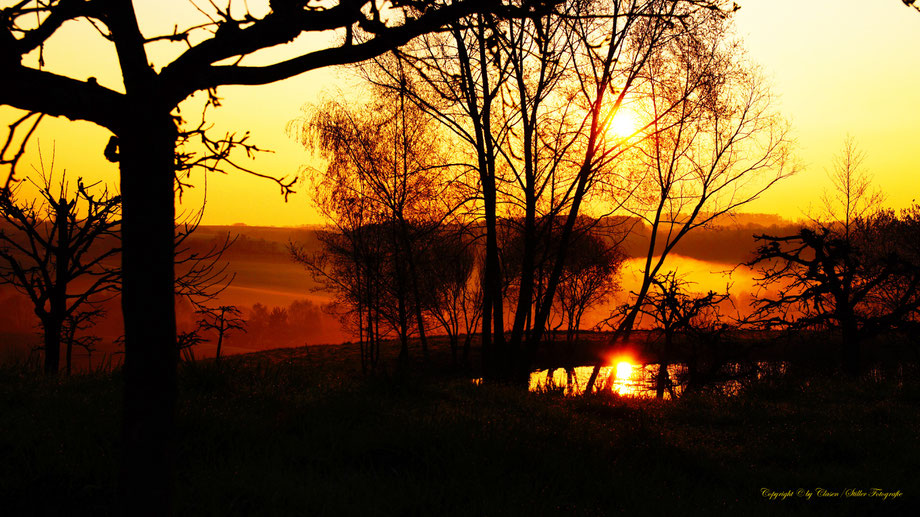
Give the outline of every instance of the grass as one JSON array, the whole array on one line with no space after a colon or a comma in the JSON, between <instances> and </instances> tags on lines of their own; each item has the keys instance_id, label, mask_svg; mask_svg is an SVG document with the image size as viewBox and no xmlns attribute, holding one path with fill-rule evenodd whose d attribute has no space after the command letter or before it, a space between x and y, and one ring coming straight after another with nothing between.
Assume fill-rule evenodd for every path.
<instances>
[{"instance_id":1,"label":"grass","mask_svg":"<svg viewBox=\"0 0 920 517\"><path fill-rule=\"evenodd\" d=\"M920 462L920 386L880 381L846 382L827 377L799 381L775 379L730 398L703 395L670 403L602 395L568 399L557 392L527 393L515 387L473 384L466 378L416 373L361 377L347 348L338 361L334 348L297 355L287 352L227 358L219 367L213 361L184 365L180 373L176 508L179 515L563 515L725 515L892 515L909 514L920 490L916 467ZM0 369L0 513L7 515L106 515L112 512L118 469L121 394L119 374L99 373L60 379L44 379L20 368ZM770 502L760 492L822 488L842 492L845 488L900 490L905 496L888 501L867 497L790 498Z\"/></svg>"}]
</instances>

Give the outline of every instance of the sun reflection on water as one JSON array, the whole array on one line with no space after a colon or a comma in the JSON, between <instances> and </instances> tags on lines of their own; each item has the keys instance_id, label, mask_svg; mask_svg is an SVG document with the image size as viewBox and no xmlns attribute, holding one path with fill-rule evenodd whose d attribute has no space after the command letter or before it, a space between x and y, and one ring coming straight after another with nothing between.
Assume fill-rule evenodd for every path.
<instances>
[{"instance_id":1,"label":"sun reflection on water","mask_svg":"<svg viewBox=\"0 0 920 517\"><path fill-rule=\"evenodd\" d=\"M626 361L619 361L616 365L615 376L611 379L608 378L608 382L612 382L611 390L622 396L635 396L639 390L640 385L644 379L644 372L639 366Z\"/></svg>"},{"instance_id":2,"label":"sun reflection on water","mask_svg":"<svg viewBox=\"0 0 920 517\"><path fill-rule=\"evenodd\" d=\"M646 380L646 369L642 366L621 359L610 366L601 367L597 380L597 388L607 387L614 392L622 396L636 396L643 397L648 395L648 388ZM537 371L531 374L529 386L531 391L560 389L567 395L575 395L583 393L594 367L584 366L568 370L561 368Z\"/></svg>"},{"instance_id":3,"label":"sun reflection on water","mask_svg":"<svg viewBox=\"0 0 920 517\"><path fill-rule=\"evenodd\" d=\"M658 364L640 364L628 356L615 356L608 361L609 366L602 366L594 388L601 391L608 390L621 396L644 398L654 398L656 394L656 378L658 370ZM530 375L529 391L561 391L567 395L579 395L583 393L593 370L592 366L582 366L567 370L563 368L535 371ZM743 382L752 382L762 378L784 374L788 366L786 362L761 362L755 365L734 363L724 365L722 371L729 379L706 387L710 392L714 390L726 395L735 395L740 392ZM670 364L668 368L668 375L674 384L663 392L663 396L665 400L681 396L686 386L687 368L685 364ZM748 381L739 380L748 371Z\"/></svg>"}]
</instances>

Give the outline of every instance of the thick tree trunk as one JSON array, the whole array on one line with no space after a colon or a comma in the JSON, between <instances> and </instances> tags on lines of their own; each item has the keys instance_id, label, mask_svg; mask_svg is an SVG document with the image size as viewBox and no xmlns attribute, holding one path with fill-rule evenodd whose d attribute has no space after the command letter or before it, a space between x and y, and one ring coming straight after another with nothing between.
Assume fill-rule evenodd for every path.
<instances>
[{"instance_id":1,"label":"thick tree trunk","mask_svg":"<svg viewBox=\"0 0 920 517\"><path fill-rule=\"evenodd\" d=\"M122 236L123 285L122 306L125 328L124 401L123 451L120 492L123 513L130 515L172 515L172 498L174 455L174 419L176 403L176 380L177 354L174 296L174 152L176 132L168 110L159 110L143 102L152 103L152 99L143 99L127 119L131 124L119 136L122 199L123 203Z\"/></svg>"},{"instance_id":2,"label":"thick tree trunk","mask_svg":"<svg viewBox=\"0 0 920 517\"><path fill-rule=\"evenodd\" d=\"M60 366L61 332L61 324L59 320L55 319L43 322L44 362L44 369L46 374L53 375L58 374Z\"/></svg>"},{"instance_id":3,"label":"thick tree trunk","mask_svg":"<svg viewBox=\"0 0 920 517\"><path fill-rule=\"evenodd\" d=\"M65 361L66 375L70 376L72 372L72 359L73 339L68 339L66 344Z\"/></svg>"},{"instance_id":4,"label":"thick tree trunk","mask_svg":"<svg viewBox=\"0 0 920 517\"><path fill-rule=\"evenodd\" d=\"M483 325L482 348L483 373L485 377L494 378L501 376L505 353L502 288L501 287L501 264L499 256L497 232L496 195L494 176L483 176L483 187L486 233L486 249L483 294Z\"/></svg>"}]
</instances>

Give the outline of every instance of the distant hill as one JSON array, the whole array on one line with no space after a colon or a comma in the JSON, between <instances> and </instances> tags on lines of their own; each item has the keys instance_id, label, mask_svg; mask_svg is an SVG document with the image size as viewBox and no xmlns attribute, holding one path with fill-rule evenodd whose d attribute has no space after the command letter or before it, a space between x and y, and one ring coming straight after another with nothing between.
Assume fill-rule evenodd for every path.
<instances>
[{"instance_id":1,"label":"distant hill","mask_svg":"<svg viewBox=\"0 0 920 517\"><path fill-rule=\"evenodd\" d=\"M235 241L222 258L228 263L227 271L235 276L232 283L212 304L235 305L241 309L244 317L253 321L251 332L230 337L224 344L224 351L231 353L308 344L337 343L352 339L342 328L335 313L333 294L320 291L310 274L291 260L287 245L293 241L309 250L319 250L321 245L317 237L320 227L263 227L235 225L231 226L200 226L185 244L198 254L225 243L228 235ZM735 265L749 260L755 245L753 234L760 233L783 235L793 233L798 225L778 216L767 214L739 214L731 217L721 217L707 227L688 234L675 250L675 254L708 263ZM22 357L38 340L38 322L27 299L8 286L0 286L0 356L13 354ZM605 220L601 224L613 233L632 227L633 231L622 244L631 256L643 256L649 237L649 229L635 220L621 217ZM99 352L113 353L119 351L114 341L121 333L119 301L115 299L106 303L108 318L91 331L105 340ZM180 330L192 329L197 316L187 302L179 300L177 304L177 320ZM199 346L199 356L213 354L213 343Z\"/></svg>"},{"instance_id":2,"label":"distant hill","mask_svg":"<svg viewBox=\"0 0 920 517\"><path fill-rule=\"evenodd\" d=\"M756 246L754 239L755 234L785 235L796 232L799 224L775 214L753 213L740 213L720 216L706 226L686 235L675 249L675 253L689 258L726 264L737 264L749 260ZM223 239L227 234L239 236L225 256L228 260L260 263L269 262L281 265L293 265L287 247L289 242L295 242L309 250L319 250L321 246L316 236L321 227L262 227L236 225L232 226L201 226L193 237L197 246L211 245ZM632 226L633 231L622 244L630 256L644 255L649 236L649 227L640 224L633 218L607 218L601 224L608 229L620 228L624 231ZM240 271L237 282L247 285L252 285L247 271ZM309 288L313 285L311 281L301 279L295 282L297 288Z\"/></svg>"}]
</instances>

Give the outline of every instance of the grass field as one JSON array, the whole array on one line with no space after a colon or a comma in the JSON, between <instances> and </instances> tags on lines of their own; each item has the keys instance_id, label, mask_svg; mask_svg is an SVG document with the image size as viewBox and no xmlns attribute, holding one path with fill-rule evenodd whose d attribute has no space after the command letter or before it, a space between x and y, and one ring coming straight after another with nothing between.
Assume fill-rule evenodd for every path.
<instances>
[{"instance_id":1,"label":"grass field","mask_svg":"<svg viewBox=\"0 0 920 517\"><path fill-rule=\"evenodd\" d=\"M229 358L220 365L205 361L181 366L176 507L178 515L910 515L920 491L920 441L920 387L917 382L878 379L849 382L830 377L770 380L730 398L699 396L668 403L603 395L574 398L556 392L528 393L516 387L473 383L467 378L443 373L443 351L435 350L429 364L416 363L402 373L387 363L386 373L361 377L353 345L275 351ZM111 372L47 380L15 366L0 370L0 515L110 515L117 487L121 395L119 374ZM846 489L862 490L867 495L846 497Z\"/></svg>"}]
</instances>

